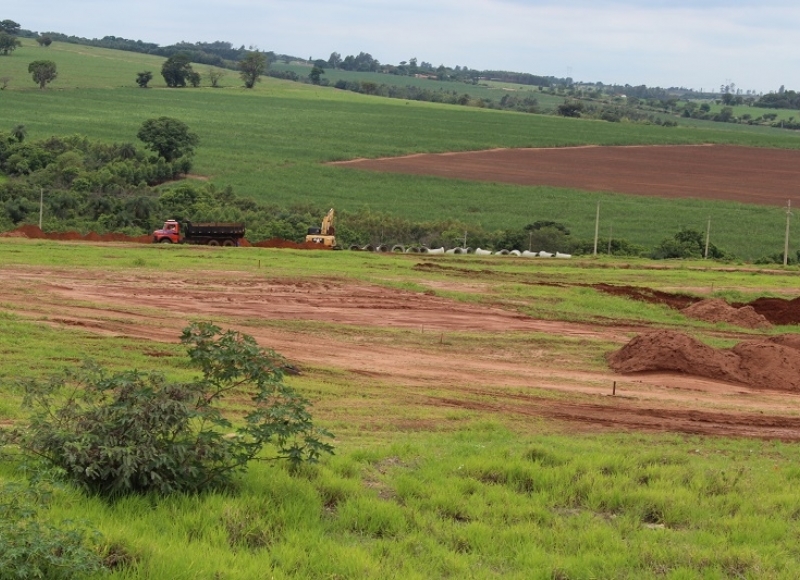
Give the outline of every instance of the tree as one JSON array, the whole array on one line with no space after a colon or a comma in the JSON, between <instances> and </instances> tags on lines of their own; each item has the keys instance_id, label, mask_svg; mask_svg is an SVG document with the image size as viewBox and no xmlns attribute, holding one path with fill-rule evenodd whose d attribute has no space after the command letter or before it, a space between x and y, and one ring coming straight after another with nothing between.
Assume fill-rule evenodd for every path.
<instances>
[{"instance_id":1,"label":"tree","mask_svg":"<svg viewBox=\"0 0 800 580\"><path fill-rule=\"evenodd\" d=\"M55 62L47 60L40 60L29 63L28 72L32 74L34 82L38 83L40 89L44 89L46 85L57 78L57 68Z\"/></svg>"},{"instance_id":2,"label":"tree","mask_svg":"<svg viewBox=\"0 0 800 580\"><path fill-rule=\"evenodd\" d=\"M335 69L338 68L342 61L342 58L339 52L332 52L328 60L328 63L330 67Z\"/></svg>"},{"instance_id":3,"label":"tree","mask_svg":"<svg viewBox=\"0 0 800 580\"><path fill-rule=\"evenodd\" d=\"M320 80L321 76L325 73L324 69L318 66L314 66L309 74L309 78L310 78L313 84L318 85L320 84Z\"/></svg>"},{"instance_id":4,"label":"tree","mask_svg":"<svg viewBox=\"0 0 800 580\"><path fill-rule=\"evenodd\" d=\"M251 51L239 62L240 76L244 83L246 88L250 89L254 87L255 83L259 81L261 76L266 70L267 65L265 55L257 51Z\"/></svg>"},{"instance_id":5,"label":"tree","mask_svg":"<svg viewBox=\"0 0 800 580\"><path fill-rule=\"evenodd\" d=\"M187 79L192 87L196 88L200 86L201 80L201 75L195 71L193 71L188 74Z\"/></svg>"},{"instance_id":6,"label":"tree","mask_svg":"<svg viewBox=\"0 0 800 580\"><path fill-rule=\"evenodd\" d=\"M0 51L3 55L7 55L15 50L20 46L21 46L21 42L17 38L12 35L4 31L0 33Z\"/></svg>"},{"instance_id":7,"label":"tree","mask_svg":"<svg viewBox=\"0 0 800 580\"><path fill-rule=\"evenodd\" d=\"M170 162L182 156L191 156L199 140L198 136L189 130L188 126L181 121L173 118L163 116L156 119L145 120L136 136L147 144L148 148L157 153L161 157Z\"/></svg>"},{"instance_id":8,"label":"tree","mask_svg":"<svg viewBox=\"0 0 800 580\"><path fill-rule=\"evenodd\" d=\"M194 72L191 66L189 56L185 53L176 53L170 57L163 63L161 73L168 87L185 87L190 74Z\"/></svg>"},{"instance_id":9,"label":"tree","mask_svg":"<svg viewBox=\"0 0 800 580\"><path fill-rule=\"evenodd\" d=\"M40 35L36 40L39 45L41 46L48 47L52 44L53 40L52 39L49 35Z\"/></svg>"},{"instance_id":10,"label":"tree","mask_svg":"<svg viewBox=\"0 0 800 580\"><path fill-rule=\"evenodd\" d=\"M148 88L148 84L153 77L153 73L150 71L145 71L137 73L137 77L136 82L139 87L144 88Z\"/></svg>"},{"instance_id":11,"label":"tree","mask_svg":"<svg viewBox=\"0 0 800 580\"><path fill-rule=\"evenodd\" d=\"M331 435L313 425L307 400L282 381L287 362L278 353L260 348L252 337L233 331L223 331L210 323L192 323L183 330L181 341L187 348L190 364L203 374L187 383L169 382L161 373L132 371L110 373L88 360L79 371L68 372L44 384L32 380L25 383L25 402L33 411L31 424L17 435L22 449L61 471L67 479L90 492L110 497L133 493L155 493L195 492L229 483L233 473L240 472L270 444L274 449L273 458L287 459L294 464L317 461L322 454L334 452L332 447L320 439ZM236 427L222 414L224 396L235 393L238 401L248 401L242 423Z\"/></svg>"},{"instance_id":12,"label":"tree","mask_svg":"<svg viewBox=\"0 0 800 580\"><path fill-rule=\"evenodd\" d=\"M0 31L4 32L11 35L17 35L20 31L21 25L12 20L6 19L0 22Z\"/></svg>"},{"instance_id":13,"label":"tree","mask_svg":"<svg viewBox=\"0 0 800 580\"><path fill-rule=\"evenodd\" d=\"M216 88L219 86L219 81L225 76L225 72L220 69L209 68L207 75L211 84L211 87Z\"/></svg>"},{"instance_id":14,"label":"tree","mask_svg":"<svg viewBox=\"0 0 800 580\"><path fill-rule=\"evenodd\" d=\"M580 117L583 109L583 103L579 101L566 101L557 107L557 113L562 116L569 117Z\"/></svg>"},{"instance_id":15,"label":"tree","mask_svg":"<svg viewBox=\"0 0 800 580\"><path fill-rule=\"evenodd\" d=\"M22 124L18 124L12 128L11 132L11 136L17 143L22 143L27 135L27 128Z\"/></svg>"}]
</instances>

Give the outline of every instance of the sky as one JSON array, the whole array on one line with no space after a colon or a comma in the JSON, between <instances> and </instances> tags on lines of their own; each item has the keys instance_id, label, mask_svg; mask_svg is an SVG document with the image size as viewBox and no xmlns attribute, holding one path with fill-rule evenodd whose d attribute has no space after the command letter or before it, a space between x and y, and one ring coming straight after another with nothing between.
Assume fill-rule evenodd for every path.
<instances>
[{"instance_id":1,"label":"sky","mask_svg":"<svg viewBox=\"0 0 800 580\"><path fill-rule=\"evenodd\" d=\"M31 0L8 3L0 13L0 20L11 19L30 31L50 31L90 38L114 36L166 45L182 41L195 42L229 41L234 47L244 46L293 56L328 59L333 51L345 56L365 51L382 63L395 64L415 58L433 65L462 66L480 70L503 70L547 76L570 77L576 81L714 90L731 84L743 92L769 93L782 87L799 91L800 54L796 40L800 31L800 3L795 0L621 0L609 2L598 0L244 0Z\"/></svg>"}]
</instances>

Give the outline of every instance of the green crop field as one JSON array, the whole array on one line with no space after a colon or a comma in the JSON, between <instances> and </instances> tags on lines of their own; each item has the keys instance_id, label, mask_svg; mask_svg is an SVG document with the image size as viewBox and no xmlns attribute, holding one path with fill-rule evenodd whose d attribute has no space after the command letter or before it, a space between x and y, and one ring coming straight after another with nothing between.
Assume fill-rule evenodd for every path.
<instances>
[{"instance_id":1,"label":"green crop field","mask_svg":"<svg viewBox=\"0 0 800 580\"><path fill-rule=\"evenodd\" d=\"M800 137L794 132L720 124L671 128L625 123L609 123L370 97L334 89L265 78L252 92L242 88L234 71L227 71L220 88L165 89L159 74L160 59L149 56L60 43L44 49L27 40L21 48L0 60L0 75L12 78L2 96L0 128L24 124L30 138L77 134L110 142L135 142L137 129L145 119L164 115L179 118L200 136L194 171L221 186L231 185L239 195L284 205L310 202L347 212L367 208L415 220L452 218L491 229L514 229L541 219L565 223L578 238L592 238L596 201L600 200L613 219L613 235L650 248L682 227L704 230L707 219L712 218L715 245L745 261L782 251L782 209L689 200L672 201L545 187L528 187L373 173L323 165L326 161L417 153L542 146L727 143L751 146L799 148ZM25 71L28 61L45 57L57 62L60 77L45 90L38 90ZM154 70L152 89L135 87L136 71ZM741 223L748 223L748 237L741 237Z\"/></svg>"}]
</instances>

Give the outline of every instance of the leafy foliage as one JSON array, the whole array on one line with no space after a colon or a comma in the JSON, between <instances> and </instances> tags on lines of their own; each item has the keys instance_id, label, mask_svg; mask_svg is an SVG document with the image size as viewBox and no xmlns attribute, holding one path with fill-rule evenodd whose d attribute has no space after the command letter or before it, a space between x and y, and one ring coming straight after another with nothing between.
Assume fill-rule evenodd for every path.
<instances>
[{"instance_id":1,"label":"leafy foliage","mask_svg":"<svg viewBox=\"0 0 800 580\"><path fill-rule=\"evenodd\" d=\"M78 524L68 521L56 526L44 519L42 512L50 497L41 486L27 486L15 483L5 483L0 490L0 580L48 579L57 580L61 579L68 580L102 570L102 564L99 557L88 545L91 534Z\"/></svg>"},{"instance_id":2,"label":"leafy foliage","mask_svg":"<svg viewBox=\"0 0 800 580\"><path fill-rule=\"evenodd\" d=\"M248 53L239 63L240 75L247 89L253 88L265 71L267 66L267 57L262 53L257 51L253 51Z\"/></svg>"},{"instance_id":3,"label":"leafy foliage","mask_svg":"<svg viewBox=\"0 0 800 580\"><path fill-rule=\"evenodd\" d=\"M21 46L21 42L17 38L5 31L0 31L0 51L3 55L7 55L15 50L20 46Z\"/></svg>"},{"instance_id":4,"label":"leafy foliage","mask_svg":"<svg viewBox=\"0 0 800 580\"><path fill-rule=\"evenodd\" d=\"M163 116L156 119L145 120L136 136L151 149L168 162L173 161L180 157L191 157L199 140L198 136L189 130L188 125L177 119Z\"/></svg>"},{"instance_id":5,"label":"leafy foliage","mask_svg":"<svg viewBox=\"0 0 800 580\"><path fill-rule=\"evenodd\" d=\"M705 243L703 234L695 230L683 228L671 238L664 239L653 251L651 255L652 259L689 258L702 258L705 254ZM725 253L710 242L708 248L708 258L719 259L724 257Z\"/></svg>"},{"instance_id":6,"label":"leafy foliage","mask_svg":"<svg viewBox=\"0 0 800 580\"><path fill-rule=\"evenodd\" d=\"M153 77L153 73L150 71L143 71L138 73L137 72L136 84L141 88L147 88L149 83Z\"/></svg>"},{"instance_id":7,"label":"leafy foliage","mask_svg":"<svg viewBox=\"0 0 800 580\"><path fill-rule=\"evenodd\" d=\"M46 85L57 78L57 66L55 62L48 60L38 60L30 63L28 67L28 72L31 73L33 80L38 84L40 89L44 89Z\"/></svg>"},{"instance_id":8,"label":"leafy foliage","mask_svg":"<svg viewBox=\"0 0 800 580\"><path fill-rule=\"evenodd\" d=\"M275 352L260 348L252 337L232 331L223 332L210 323L193 323L183 330L182 343L187 346L191 364L202 371L202 377L187 383L174 383L157 372L145 373L133 370L111 374L90 361L77 371L68 371L46 383L28 380L25 384L25 404L33 410L30 426L20 436L21 448L63 471L66 478L88 491L106 496L153 491L158 493L193 492L229 483L232 474L243 469L269 444L275 445L275 458L286 458L294 464L317 461L321 455L334 450L320 439L331 434L314 426L308 410L309 402L282 381L285 360ZM240 427L234 427L220 409L224 397L234 394L249 397L249 408Z\"/></svg>"},{"instance_id":9,"label":"leafy foliage","mask_svg":"<svg viewBox=\"0 0 800 580\"><path fill-rule=\"evenodd\" d=\"M187 82L194 71L190 63L190 57L186 54L181 52L171 56L163 63L161 73L168 87L185 87Z\"/></svg>"}]
</instances>

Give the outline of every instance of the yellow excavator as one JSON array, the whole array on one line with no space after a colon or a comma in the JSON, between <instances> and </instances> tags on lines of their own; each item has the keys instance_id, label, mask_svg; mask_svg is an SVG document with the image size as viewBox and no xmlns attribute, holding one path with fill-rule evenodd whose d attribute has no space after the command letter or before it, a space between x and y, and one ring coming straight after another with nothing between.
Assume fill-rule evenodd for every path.
<instances>
[{"instance_id":1,"label":"yellow excavator","mask_svg":"<svg viewBox=\"0 0 800 580\"><path fill-rule=\"evenodd\" d=\"M308 242L320 244L328 248L337 248L335 236L334 219L335 213L332 207L322 221L320 228L309 228L305 241Z\"/></svg>"}]
</instances>

